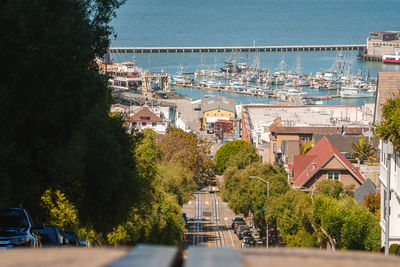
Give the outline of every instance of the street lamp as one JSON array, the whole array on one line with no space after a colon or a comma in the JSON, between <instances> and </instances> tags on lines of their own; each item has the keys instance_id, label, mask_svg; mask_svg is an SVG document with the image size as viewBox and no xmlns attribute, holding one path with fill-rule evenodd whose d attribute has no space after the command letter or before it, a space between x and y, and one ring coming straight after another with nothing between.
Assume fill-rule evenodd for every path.
<instances>
[{"instance_id":1,"label":"street lamp","mask_svg":"<svg viewBox=\"0 0 400 267\"><path fill-rule=\"evenodd\" d=\"M249 178L254 179L258 179L262 181L267 184L267 198L269 198L269 181L267 181L257 176L249 176ZM267 220L266 225L266 247L268 250L269 246L269 224Z\"/></svg>"}]
</instances>

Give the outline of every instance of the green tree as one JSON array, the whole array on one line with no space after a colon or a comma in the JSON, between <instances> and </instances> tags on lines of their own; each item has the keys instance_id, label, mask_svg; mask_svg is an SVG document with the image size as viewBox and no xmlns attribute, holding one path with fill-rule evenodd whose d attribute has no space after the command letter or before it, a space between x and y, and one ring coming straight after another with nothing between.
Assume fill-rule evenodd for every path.
<instances>
[{"instance_id":1,"label":"green tree","mask_svg":"<svg viewBox=\"0 0 400 267\"><path fill-rule=\"evenodd\" d=\"M321 194L322 194L338 199L344 191L344 187L342 183L340 181L334 180L326 180L322 181L317 184L316 193Z\"/></svg>"},{"instance_id":2,"label":"green tree","mask_svg":"<svg viewBox=\"0 0 400 267\"><path fill-rule=\"evenodd\" d=\"M167 135L159 135L157 139L157 144L163 155L162 161L166 162L177 163L189 169L192 173L195 180L198 184L202 184L215 175L215 164L210 158L210 143L205 140L199 139L193 132L187 133L180 129L171 127L167 129Z\"/></svg>"},{"instance_id":3,"label":"green tree","mask_svg":"<svg viewBox=\"0 0 400 267\"><path fill-rule=\"evenodd\" d=\"M388 140L393 144L394 148L398 151L400 150L400 131L399 133L400 125L400 98L398 93L392 97L388 99L382 108L382 118L380 122L375 125L375 129L374 134L377 138L387 142Z\"/></svg>"},{"instance_id":4,"label":"green tree","mask_svg":"<svg viewBox=\"0 0 400 267\"><path fill-rule=\"evenodd\" d=\"M365 137L362 138L357 140L357 142L352 144L353 151L349 153L351 156L358 159L362 162L366 161L367 160L371 161L376 160L376 158L375 154L377 149L373 146L373 141L367 141L369 140Z\"/></svg>"},{"instance_id":5,"label":"green tree","mask_svg":"<svg viewBox=\"0 0 400 267\"><path fill-rule=\"evenodd\" d=\"M250 165L254 162L260 162L261 160L260 156L259 156L254 147L255 146L244 146L240 148L240 149L236 154L231 156L228 161L226 165L227 167L231 166L235 166L241 170L245 169L246 167Z\"/></svg>"},{"instance_id":6,"label":"green tree","mask_svg":"<svg viewBox=\"0 0 400 267\"><path fill-rule=\"evenodd\" d=\"M138 191L136 185L141 182L136 172L136 164L132 155L134 141L127 134L121 118L109 116L109 110L112 99L107 76L100 73L96 61L104 55L110 43L109 37L112 32L109 23L121 1L115 0L105 0L81 1L71 0L51 1L39 0L25 1L2 1L0 5L0 31L2 38L0 45L0 55L8 60L2 65L6 71L0 82L0 120L3 131L0 139L1 205L15 205L22 203L36 219L41 219L40 197L47 188L59 188L79 210L79 221L84 225L92 225L96 231L107 232L124 220L128 214L129 208L138 199Z\"/></svg>"},{"instance_id":7,"label":"green tree","mask_svg":"<svg viewBox=\"0 0 400 267\"><path fill-rule=\"evenodd\" d=\"M269 208L269 200L281 194L284 194L289 188L287 181L287 175L282 168L268 164L263 164L259 162L256 162L248 166L244 170L240 170L236 167L228 167L224 173L224 181L221 186L221 191L223 199L228 202L229 207L237 214L243 214L247 217L251 211L254 221L262 228L265 229L266 221L262 207ZM257 176L269 182L269 199L267 198L268 192L268 185L257 179L250 179L249 176Z\"/></svg>"},{"instance_id":8,"label":"green tree","mask_svg":"<svg viewBox=\"0 0 400 267\"><path fill-rule=\"evenodd\" d=\"M68 229L76 231L79 227L78 212L75 206L66 198L65 194L58 190L53 191L48 188L41 197L41 206L45 211L48 217L47 222L52 225L57 225L64 229Z\"/></svg>"},{"instance_id":9,"label":"green tree","mask_svg":"<svg viewBox=\"0 0 400 267\"><path fill-rule=\"evenodd\" d=\"M246 141L242 140L236 140L227 143L220 148L216 153L215 158L215 162L218 174L222 174L227 167L229 161L231 157L233 157L242 150L243 152L247 151L247 153L252 150L255 151L255 150L254 146L250 143ZM251 160L253 157L256 161L257 159L258 158L251 156L247 159Z\"/></svg>"}]
</instances>

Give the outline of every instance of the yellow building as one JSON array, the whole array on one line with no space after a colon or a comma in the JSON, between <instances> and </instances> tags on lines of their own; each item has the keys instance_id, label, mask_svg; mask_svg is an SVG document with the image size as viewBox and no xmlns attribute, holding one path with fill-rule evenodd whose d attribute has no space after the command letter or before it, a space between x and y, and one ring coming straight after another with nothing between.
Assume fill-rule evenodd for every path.
<instances>
[{"instance_id":1,"label":"yellow building","mask_svg":"<svg viewBox=\"0 0 400 267\"><path fill-rule=\"evenodd\" d=\"M209 131L214 131L214 127L217 122L220 121L228 122L232 122L232 126L234 125L235 117L235 101L232 99L220 96L214 96L212 97L204 98L201 103L202 117L202 129Z\"/></svg>"}]
</instances>

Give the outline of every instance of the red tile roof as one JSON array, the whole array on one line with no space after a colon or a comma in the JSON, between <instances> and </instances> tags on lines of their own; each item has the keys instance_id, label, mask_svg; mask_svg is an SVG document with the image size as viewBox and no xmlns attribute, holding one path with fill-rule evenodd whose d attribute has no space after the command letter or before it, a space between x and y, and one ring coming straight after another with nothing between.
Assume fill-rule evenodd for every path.
<instances>
[{"instance_id":1,"label":"red tile roof","mask_svg":"<svg viewBox=\"0 0 400 267\"><path fill-rule=\"evenodd\" d=\"M294 156L293 163L293 169L292 176L291 180L294 182L295 186L302 187L323 167L335 156L361 184L366 181L358 169L353 166L335 146L331 143L330 143L326 137L324 137L305 155L300 155Z\"/></svg>"},{"instance_id":2,"label":"red tile roof","mask_svg":"<svg viewBox=\"0 0 400 267\"><path fill-rule=\"evenodd\" d=\"M143 108L136 112L129 120L131 122L163 122L163 120L151 111L150 110L149 108L145 107L143 107Z\"/></svg>"}]
</instances>

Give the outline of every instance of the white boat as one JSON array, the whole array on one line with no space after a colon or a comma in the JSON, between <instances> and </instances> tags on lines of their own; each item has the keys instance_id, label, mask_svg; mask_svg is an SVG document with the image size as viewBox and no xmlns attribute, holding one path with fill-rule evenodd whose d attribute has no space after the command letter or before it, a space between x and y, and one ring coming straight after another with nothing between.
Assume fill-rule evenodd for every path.
<instances>
[{"instance_id":1,"label":"white boat","mask_svg":"<svg viewBox=\"0 0 400 267\"><path fill-rule=\"evenodd\" d=\"M374 97L374 92L371 90L362 90L355 88L350 88L343 90L343 87L340 93L340 94L342 98L370 98Z\"/></svg>"},{"instance_id":2,"label":"white boat","mask_svg":"<svg viewBox=\"0 0 400 267\"><path fill-rule=\"evenodd\" d=\"M223 87L223 84L220 82L218 82L213 80L209 80L206 82L206 86L210 88L219 88Z\"/></svg>"}]
</instances>

